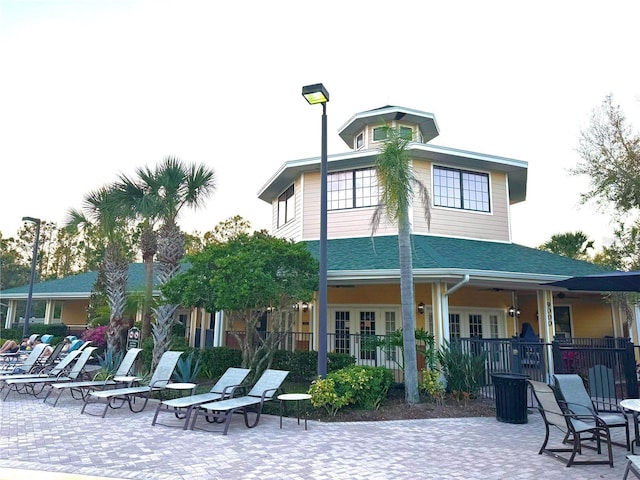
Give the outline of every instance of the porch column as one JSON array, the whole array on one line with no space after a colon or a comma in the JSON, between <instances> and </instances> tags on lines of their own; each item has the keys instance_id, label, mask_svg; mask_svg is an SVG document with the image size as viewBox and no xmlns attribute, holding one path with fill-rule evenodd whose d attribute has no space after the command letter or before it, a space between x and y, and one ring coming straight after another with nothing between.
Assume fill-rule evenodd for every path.
<instances>
[{"instance_id":1,"label":"porch column","mask_svg":"<svg viewBox=\"0 0 640 480\"><path fill-rule=\"evenodd\" d=\"M637 346L640 342L640 326L638 322L640 318L640 304L635 304L633 310L634 315L633 324L629 329L631 340Z\"/></svg>"},{"instance_id":2,"label":"porch column","mask_svg":"<svg viewBox=\"0 0 640 480\"><path fill-rule=\"evenodd\" d=\"M214 330L213 346L218 347L222 346L222 342L224 331L224 311L219 311L215 313Z\"/></svg>"},{"instance_id":3,"label":"porch column","mask_svg":"<svg viewBox=\"0 0 640 480\"><path fill-rule=\"evenodd\" d=\"M17 301L15 300L9 300L8 302L7 315L5 322L5 328L11 328L12 323L16 322L15 321L16 312L17 306Z\"/></svg>"},{"instance_id":4,"label":"porch column","mask_svg":"<svg viewBox=\"0 0 640 480\"><path fill-rule=\"evenodd\" d=\"M195 341L195 331L197 327L197 316L198 308L192 308L190 312L189 318L188 339L188 344L193 347L196 348Z\"/></svg>"},{"instance_id":5,"label":"porch column","mask_svg":"<svg viewBox=\"0 0 640 480\"><path fill-rule=\"evenodd\" d=\"M46 301L44 324L49 325L47 324L52 324L53 317L55 309L55 301L50 299Z\"/></svg>"},{"instance_id":6,"label":"porch column","mask_svg":"<svg viewBox=\"0 0 640 480\"><path fill-rule=\"evenodd\" d=\"M548 290L537 290L538 323L539 333L544 344L551 344L555 335L555 324L553 302L553 292ZM550 348L545 347L545 356L548 368L549 376L554 374L553 354Z\"/></svg>"},{"instance_id":7,"label":"porch column","mask_svg":"<svg viewBox=\"0 0 640 480\"><path fill-rule=\"evenodd\" d=\"M205 348L206 344L207 317L207 313L203 307L198 309L199 314L200 328L200 343L197 347L201 349Z\"/></svg>"},{"instance_id":8,"label":"porch column","mask_svg":"<svg viewBox=\"0 0 640 480\"><path fill-rule=\"evenodd\" d=\"M439 349L444 346L445 341L449 341L450 331L449 333L448 310L448 297L444 295L447 286L440 283L436 283L431 286L432 292L432 304L433 318L435 347Z\"/></svg>"}]
</instances>

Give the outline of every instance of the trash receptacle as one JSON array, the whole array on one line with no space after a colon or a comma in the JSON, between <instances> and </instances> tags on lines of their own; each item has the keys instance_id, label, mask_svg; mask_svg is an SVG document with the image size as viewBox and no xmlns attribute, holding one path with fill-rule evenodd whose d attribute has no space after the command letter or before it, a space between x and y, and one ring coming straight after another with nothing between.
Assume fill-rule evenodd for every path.
<instances>
[{"instance_id":1,"label":"trash receptacle","mask_svg":"<svg viewBox=\"0 0 640 480\"><path fill-rule=\"evenodd\" d=\"M491 373L494 387L496 404L496 417L498 421L507 423L520 424L527 423L527 379L530 378L526 375L511 373Z\"/></svg>"}]
</instances>

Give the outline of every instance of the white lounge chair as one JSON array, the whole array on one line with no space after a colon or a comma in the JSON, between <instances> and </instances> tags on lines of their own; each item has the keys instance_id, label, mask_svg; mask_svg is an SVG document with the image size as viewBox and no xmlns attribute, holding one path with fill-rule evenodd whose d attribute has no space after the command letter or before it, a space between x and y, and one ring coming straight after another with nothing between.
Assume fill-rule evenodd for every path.
<instances>
[{"instance_id":1,"label":"white lounge chair","mask_svg":"<svg viewBox=\"0 0 640 480\"><path fill-rule=\"evenodd\" d=\"M191 424L190 429L194 429L199 415L204 415L211 423L224 423L223 435L226 435L230 425L232 417L234 413L239 413L243 415L245 424L247 428L252 428L258 425L264 403L273 399L289 372L286 371L267 369L260 378L247 395L199 405L195 410ZM255 413L256 417L252 423L249 422L248 415L251 412Z\"/></svg>"},{"instance_id":2,"label":"white lounge chair","mask_svg":"<svg viewBox=\"0 0 640 480\"><path fill-rule=\"evenodd\" d=\"M131 371L135 364L137 358L142 349L138 348L132 348L127 352L114 375L100 381L94 380L86 381L68 382L52 383L50 389L42 402L46 403L52 392L56 392L55 400L52 406L55 406L65 389L69 389L73 398L78 399L84 399L87 394L91 391L102 390L108 387L122 386L124 383L129 385L138 378L130 375ZM75 397L74 392L80 393L80 397Z\"/></svg>"},{"instance_id":3,"label":"white lounge chair","mask_svg":"<svg viewBox=\"0 0 640 480\"><path fill-rule=\"evenodd\" d=\"M232 397L236 388L241 385L248 375L251 369L237 368L228 368L221 378L218 380L208 393L197 394L163 401L159 403L152 421L152 425L156 425L159 413L169 413L173 414L178 418L185 418L183 429L187 430L191 414L194 408L202 404Z\"/></svg>"},{"instance_id":4,"label":"white lounge chair","mask_svg":"<svg viewBox=\"0 0 640 480\"><path fill-rule=\"evenodd\" d=\"M163 391L171 379L173 372L178 361L183 352L171 351L167 351L162 356L148 385L144 386L120 388L91 392L85 396L85 401L81 413L87 413L93 415L99 415L98 413L92 413L87 410L87 406L94 403L104 403L105 407L101 414L99 414L104 418L109 408L120 408L126 402L132 412L141 412L146 406L151 393ZM134 401L138 398L144 399L140 408L134 406Z\"/></svg>"}]
</instances>

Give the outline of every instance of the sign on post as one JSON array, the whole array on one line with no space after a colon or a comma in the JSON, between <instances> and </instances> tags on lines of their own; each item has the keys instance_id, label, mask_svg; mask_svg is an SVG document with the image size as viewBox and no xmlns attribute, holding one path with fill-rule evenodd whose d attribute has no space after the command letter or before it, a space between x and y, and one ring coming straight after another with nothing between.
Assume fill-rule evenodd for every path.
<instances>
[{"instance_id":1,"label":"sign on post","mask_svg":"<svg viewBox=\"0 0 640 480\"><path fill-rule=\"evenodd\" d=\"M126 349L129 350L133 348L140 348L140 331L137 327L133 327L128 330L127 342Z\"/></svg>"}]
</instances>

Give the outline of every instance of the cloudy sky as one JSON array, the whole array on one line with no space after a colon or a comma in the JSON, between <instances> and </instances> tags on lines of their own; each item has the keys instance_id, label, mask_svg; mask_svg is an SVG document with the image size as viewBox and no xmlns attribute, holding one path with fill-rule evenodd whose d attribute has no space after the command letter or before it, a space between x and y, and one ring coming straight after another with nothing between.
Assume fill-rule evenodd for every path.
<instances>
[{"instance_id":1,"label":"cloudy sky","mask_svg":"<svg viewBox=\"0 0 640 480\"><path fill-rule=\"evenodd\" d=\"M328 107L329 155L349 150L336 132L354 113L391 104L435 113L442 134L431 143L528 161L529 176L527 201L512 208L513 240L518 243L535 247L555 233L584 229L599 247L611 234L606 215L578 205L579 193L586 190L587 181L567 174L578 158L575 150L580 129L588 124L591 111L611 92L636 127L640 127L640 65L638 61L637 21L640 16L640 2L538 1L403 1L353 0L340 2L270 1L216 2L210 1L0 0L0 230L4 237L14 235L25 215L62 223L69 208L81 206L84 194L116 179L117 173L133 174L136 167L152 165L169 154L214 168L218 187L204 210L185 213L179 221L185 230L209 231L219 222L239 213L257 228L269 228L270 206L257 199L257 192L284 161L320 155L320 107L310 107L300 95L302 85L323 82L332 96Z\"/></svg>"}]
</instances>

